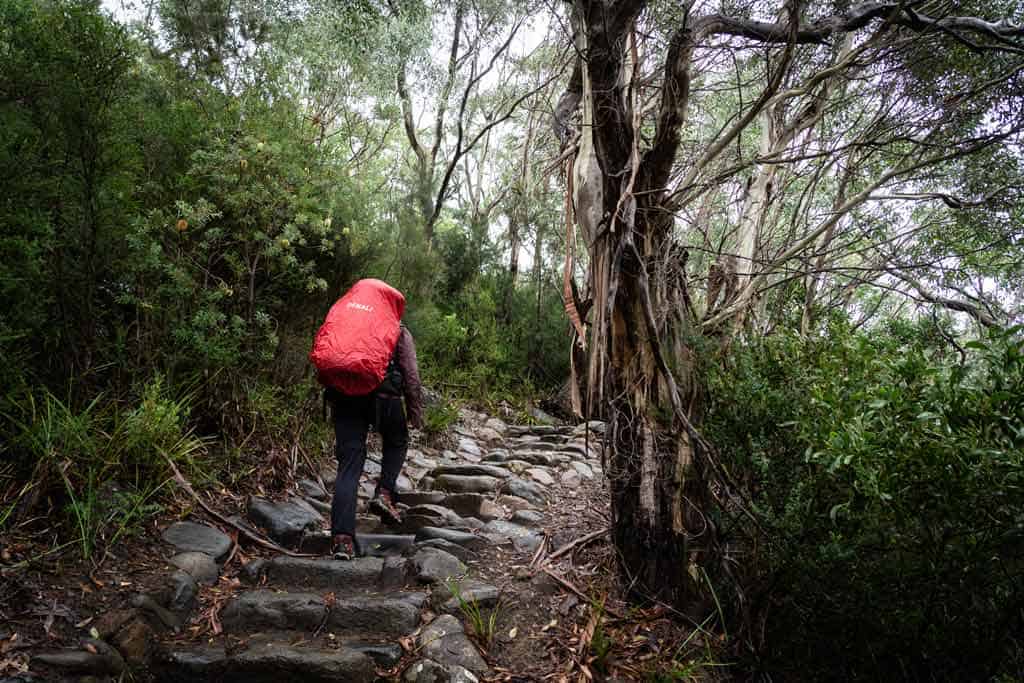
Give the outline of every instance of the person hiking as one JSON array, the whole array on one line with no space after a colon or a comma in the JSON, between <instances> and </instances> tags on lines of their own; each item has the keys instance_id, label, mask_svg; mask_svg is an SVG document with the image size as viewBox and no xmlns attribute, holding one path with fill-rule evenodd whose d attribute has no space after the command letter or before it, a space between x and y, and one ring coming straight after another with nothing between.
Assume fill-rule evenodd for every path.
<instances>
[{"instance_id":1,"label":"person hiking","mask_svg":"<svg viewBox=\"0 0 1024 683\"><path fill-rule=\"evenodd\" d=\"M366 441L371 424L382 438L381 473L368 508L390 526L401 524L401 514L398 508L397 479L402 469L407 451L409 426L421 429L423 411L422 390L413 335L400 321L404 310L404 296L381 280L358 281L332 309L318 334L311 357L317 366L320 381L326 386L325 397L332 407L338 467L331 507L332 556L336 559L350 560L356 556L356 515L357 493L366 457ZM383 379L368 391L378 377L367 373L366 365L383 365Z\"/></svg>"}]
</instances>

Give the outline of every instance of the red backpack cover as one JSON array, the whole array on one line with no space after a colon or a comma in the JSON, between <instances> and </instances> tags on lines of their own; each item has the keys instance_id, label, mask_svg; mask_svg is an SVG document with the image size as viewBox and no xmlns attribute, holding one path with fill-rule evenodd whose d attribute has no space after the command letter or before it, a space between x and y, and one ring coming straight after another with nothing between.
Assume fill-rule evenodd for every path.
<instances>
[{"instance_id":1,"label":"red backpack cover","mask_svg":"<svg viewBox=\"0 0 1024 683\"><path fill-rule=\"evenodd\" d=\"M382 281L374 279L364 279L357 282L332 307L316 335L309 358L316 368L319 382L326 387L335 389L345 395L358 396L369 394L381 384L400 335L400 321L404 312L405 298L399 291Z\"/></svg>"}]
</instances>

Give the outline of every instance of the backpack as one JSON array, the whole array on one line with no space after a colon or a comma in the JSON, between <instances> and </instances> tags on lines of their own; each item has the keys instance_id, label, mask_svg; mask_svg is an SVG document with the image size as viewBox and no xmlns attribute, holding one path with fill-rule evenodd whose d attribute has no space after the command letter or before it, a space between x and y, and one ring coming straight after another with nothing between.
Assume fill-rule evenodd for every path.
<instances>
[{"instance_id":1,"label":"backpack","mask_svg":"<svg viewBox=\"0 0 1024 683\"><path fill-rule=\"evenodd\" d=\"M347 396L359 396L368 395L378 389L390 374L389 367L394 366L396 371L395 351L401 330L400 322L405 306L405 298L400 292L380 280L366 279L357 282L331 308L316 335L309 358L316 368L318 381L326 388Z\"/></svg>"},{"instance_id":2,"label":"backpack","mask_svg":"<svg viewBox=\"0 0 1024 683\"><path fill-rule=\"evenodd\" d=\"M397 343L396 348L392 355L385 372L384 379L374 392L386 396L402 396L404 385L404 375L398 362Z\"/></svg>"}]
</instances>

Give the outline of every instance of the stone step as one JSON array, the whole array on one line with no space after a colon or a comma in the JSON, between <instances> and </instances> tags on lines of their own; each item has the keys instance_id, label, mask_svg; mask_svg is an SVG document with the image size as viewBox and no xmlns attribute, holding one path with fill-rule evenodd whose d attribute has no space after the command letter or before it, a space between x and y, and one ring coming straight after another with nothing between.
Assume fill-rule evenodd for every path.
<instances>
[{"instance_id":1,"label":"stone step","mask_svg":"<svg viewBox=\"0 0 1024 683\"><path fill-rule=\"evenodd\" d=\"M416 536L417 542L432 539L441 539L475 551L487 546L489 542L487 539L475 534L458 530L434 527L424 527L418 531Z\"/></svg>"},{"instance_id":2,"label":"stone step","mask_svg":"<svg viewBox=\"0 0 1024 683\"><path fill-rule=\"evenodd\" d=\"M506 430L506 437L514 437L526 435L546 436L555 435L572 435L575 427L568 425L551 426L541 425L509 425Z\"/></svg>"},{"instance_id":3,"label":"stone step","mask_svg":"<svg viewBox=\"0 0 1024 683\"><path fill-rule=\"evenodd\" d=\"M376 664L369 654L352 648L324 649L297 647L277 642L270 642L228 655L223 649L210 647L191 650L173 651L154 666L157 680L170 683L208 681L217 681L221 683L280 683L283 677L308 683L332 683L336 682L369 683L376 679Z\"/></svg>"},{"instance_id":4,"label":"stone step","mask_svg":"<svg viewBox=\"0 0 1024 683\"><path fill-rule=\"evenodd\" d=\"M435 485L438 478L448 475L463 476L487 476L501 479L509 476L508 470L498 465L478 464L452 465L441 465L430 472L430 476L435 477Z\"/></svg>"},{"instance_id":5,"label":"stone step","mask_svg":"<svg viewBox=\"0 0 1024 683\"><path fill-rule=\"evenodd\" d=\"M385 557L402 555L405 550L413 545L415 539L414 535L379 533L361 533L357 531L356 539L357 545L357 555L364 557ZM330 555L332 548L332 538L329 532L323 531L316 534L308 534L304 536L300 545L300 552L326 556Z\"/></svg>"},{"instance_id":6,"label":"stone step","mask_svg":"<svg viewBox=\"0 0 1024 683\"><path fill-rule=\"evenodd\" d=\"M368 595L349 597L338 593L331 604L318 594L280 592L260 589L241 593L229 601L220 617L226 632L249 632L267 629L311 632L323 628L344 637L395 637L410 633L418 626L420 607L426 600L426 593L414 593L378 596Z\"/></svg>"},{"instance_id":7,"label":"stone step","mask_svg":"<svg viewBox=\"0 0 1024 683\"><path fill-rule=\"evenodd\" d=\"M457 493L486 493L495 491L502 482L501 478L483 475L462 475L446 474L435 478L433 484L434 489Z\"/></svg>"},{"instance_id":8,"label":"stone step","mask_svg":"<svg viewBox=\"0 0 1024 683\"><path fill-rule=\"evenodd\" d=\"M298 587L344 591L350 594L355 590L364 590L402 587L406 583L408 570L406 557L362 557L347 561L330 559L278 556L267 560L254 560L243 567L243 576L252 583L258 583L262 577L272 586Z\"/></svg>"}]
</instances>

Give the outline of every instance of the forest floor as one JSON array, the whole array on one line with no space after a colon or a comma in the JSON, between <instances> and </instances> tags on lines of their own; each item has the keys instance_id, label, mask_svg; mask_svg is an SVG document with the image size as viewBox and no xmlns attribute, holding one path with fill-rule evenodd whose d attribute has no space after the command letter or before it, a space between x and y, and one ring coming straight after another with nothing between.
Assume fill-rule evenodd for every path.
<instances>
[{"instance_id":1,"label":"forest floor","mask_svg":"<svg viewBox=\"0 0 1024 683\"><path fill-rule=\"evenodd\" d=\"M633 609L625 601L609 537L609 495L600 464L599 435L567 427L517 427L465 410L447 445L414 443L399 487L408 489L405 529L385 529L368 516L360 516L360 533L380 542L377 550L343 568L331 561L288 557L326 554L323 536L333 462L316 462L282 478L286 491L205 491L200 494L205 507L179 490L145 526L92 562L83 563L74 545L54 552L51 537L25 533L0 539L0 681L83 680L257 680L292 672L304 680L361 680L451 681L704 680L711 677L707 654L712 646L661 608ZM227 538L212 579L194 582L170 565L166 531L186 519ZM461 622L462 644L439 654L423 636L446 610ZM352 571L372 561L400 569L399 585L356 590ZM460 605L452 608L450 581L429 570L441 557L443 567L458 563L464 561ZM297 543L284 521L260 516L252 501L267 500L273 514L298 515L305 526ZM275 578L272 572L286 561L317 564L315 578ZM292 603L302 597L306 610L324 600L324 621L310 625ZM305 657L334 656L313 671L282 656L295 650ZM372 444L361 495L365 504L376 467ZM288 555L251 542L255 537L294 548ZM277 647L278 659L258 660L259 646ZM416 603L411 622L398 623L406 602ZM509 469L510 477L495 485L491 476L497 467ZM361 651L340 664L337 657L353 648ZM348 572L324 583L322 573L334 571ZM358 639L349 633L362 618ZM370 669L356 664L373 657ZM246 600L256 601L239 617ZM281 596L295 598L282 607Z\"/></svg>"}]
</instances>

